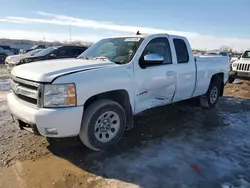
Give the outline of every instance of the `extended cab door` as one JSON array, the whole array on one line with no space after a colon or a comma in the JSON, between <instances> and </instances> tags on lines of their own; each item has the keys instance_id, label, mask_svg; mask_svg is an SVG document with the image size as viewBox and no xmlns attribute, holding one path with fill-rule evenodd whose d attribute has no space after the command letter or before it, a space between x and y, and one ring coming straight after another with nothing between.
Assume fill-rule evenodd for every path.
<instances>
[{"instance_id":1,"label":"extended cab door","mask_svg":"<svg viewBox=\"0 0 250 188\"><path fill-rule=\"evenodd\" d=\"M173 64L171 50L168 38L161 36L163 37L158 37L150 39L144 39L149 41L147 43L145 40L141 46L144 50L139 49L139 53L135 59L134 66L135 92L135 114L145 110L150 108L167 104L171 102L173 98L176 88L176 78L177 76L175 68ZM147 64L144 60L144 56L148 54L158 54L164 57L164 62L157 64Z\"/></svg>"},{"instance_id":2,"label":"extended cab door","mask_svg":"<svg viewBox=\"0 0 250 188\"><path fill-rule=\"evenodd\" d=\"M178 75L177 80L176 92L174 97L173 102L175 102L191 98L193 94L195 89L196 79L197 72L195 63L191 48L186 38L174 36L173 37L172 35L170 40L173 42L174 48L174 53L173 53L175 57L173 58L175 62L176 70Z\"/></svg>"}]
</instances>

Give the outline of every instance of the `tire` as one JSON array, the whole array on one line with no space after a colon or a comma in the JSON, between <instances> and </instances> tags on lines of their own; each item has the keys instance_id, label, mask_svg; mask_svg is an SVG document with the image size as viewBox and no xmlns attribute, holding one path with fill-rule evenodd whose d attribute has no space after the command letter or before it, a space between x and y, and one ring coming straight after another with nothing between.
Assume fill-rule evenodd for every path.
<instances>
[{"instance_id":1,"label":"tire","mask_svg":"<svg viewBox=\"0 0 250 188\"><path fill-rule=\"evenodd\" d=\"M96 151L102 150L108 148L117 144L121 138L125 130L126 126L126 117L125 112L121 105L114 101L110 100L98 100L90 105L86 110L83 115L82 123L80 131L79 136L82 142L89 148Z\"/></svg>"},{"instance_id":2,"label":"tire","mask_svg":"<svg viewBox=\"0 0 250 188\"><path fill-rule=\"evenodd\" d=\"M229 83L233 83L235 80L235 78L231 77L229 77L228 82Z\"/></svg>"},{"instance_id":3,"label":"tire","mask_svg":"<svg viewBox=\"0 0 250 188\"><path fill-rule=\"evenodd\" d=\"M204 96L201 96L200 101L201 106L205 107L206 108L214 108L218 101L220 95L221 83L218 81L212 81L209 86L209 88L207 92Z\"/></svg>"}]
</instances>

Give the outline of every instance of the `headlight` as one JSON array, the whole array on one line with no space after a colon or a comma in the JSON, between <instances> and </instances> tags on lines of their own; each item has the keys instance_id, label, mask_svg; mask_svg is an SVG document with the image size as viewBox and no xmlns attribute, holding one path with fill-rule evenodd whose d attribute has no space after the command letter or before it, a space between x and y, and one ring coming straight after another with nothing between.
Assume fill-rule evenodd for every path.
<instances>
[{"instance_id":1,"label":"headlight","mask_svg":"<svg viewBox=\"0 0 250 188\"><path fill-rule=\"evenodd\" d=\"M25 59L24 62L27 63L34 61L30 59Z\"/></svg>"},{"instance_id":2,"label":"headlight","mask_svg":"<svg viewBox=\"0 0 250 188\"><path fill-rule=\"evenodd\" d=\"M43 106L46 107L63 107L76 106L76 92L75 85L73 84L54 84L50 85L45 85L44 88Z\"/></svg>"},{"instance_id":3,"label":"headlight","mask_svg":"<svg viewBox=\"0 0 250 188\"><path fill-rule=\"evenodd\" d=\"M21 61L20 59L20 64L27 63L31 62L33 60L29 59L22 59Z\"/></svg>"},{"instance_id":4,"label":"headlight","mask_svg":"<svg viewBox=\"0 0 250 188\"><path fill-rule=\"evenodd\" d=\"M237 63L233 63L232 65L233 67L237 67L238 64Z\"/></svg>"},{"instance_id":5,"label":"headlight","mask_svg":"<svg viewBox=\"0 0 250 188\"><path fill-rule=\"evenodd\" d=\"M16 64L19 65L26 63L26 61L25 60L21 60Z\"/></svg>"}]
</instances>

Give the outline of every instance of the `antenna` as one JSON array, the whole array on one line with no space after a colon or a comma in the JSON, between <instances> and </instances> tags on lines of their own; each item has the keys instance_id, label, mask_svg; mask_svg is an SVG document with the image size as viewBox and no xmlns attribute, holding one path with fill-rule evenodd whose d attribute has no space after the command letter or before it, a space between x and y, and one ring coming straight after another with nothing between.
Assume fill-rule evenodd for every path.
<instances>
[{"instance_id":1,"label":"antenna","mask_svg":"<svg viewBox=\"0 0 250 188\"><path fill-rule=\"evenodd\" d=\"M136 34L137 35L141 35L141 34L138 30Z\"/></svg>"}]
</instances>

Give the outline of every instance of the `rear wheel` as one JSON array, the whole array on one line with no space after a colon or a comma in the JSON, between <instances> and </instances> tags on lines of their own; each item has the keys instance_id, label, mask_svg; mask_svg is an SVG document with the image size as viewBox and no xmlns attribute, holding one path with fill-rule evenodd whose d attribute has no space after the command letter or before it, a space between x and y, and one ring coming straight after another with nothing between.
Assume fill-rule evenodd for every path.
<instances>
[{"instance_id":1,"label":"rear wheel","mask_svg":"<svg viewBox=\"0 0 250 188\"><path fill-rule=\"evenodd\" d=\"M218 81L212 81L210 84L209 88L207 92L204 96L201 96L200 100L201 106L208 108L213 108L216 104L218 100L220 95L221 83Z\"/></svg>"},{"instance_id":2,"label":"rear wheel","mask_svg":"<svg viewBox=\"0 0 250 188\"><path fill-rule=\"evenodd\" d=\"M114 101L110 100L100 100L93 103L88 107L84 113L83 117L82 124L79 135L81 140L85 145L91 149L96 151L100 150L105 149L114 145L120 140L125 130L126 124L126 118L125 113L121 105Z\"/></svg>"}]
</instances>

